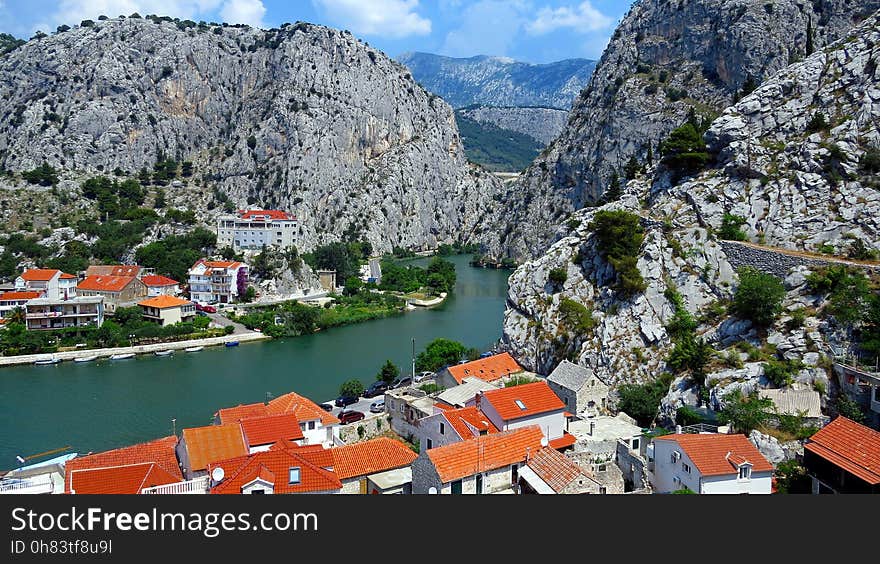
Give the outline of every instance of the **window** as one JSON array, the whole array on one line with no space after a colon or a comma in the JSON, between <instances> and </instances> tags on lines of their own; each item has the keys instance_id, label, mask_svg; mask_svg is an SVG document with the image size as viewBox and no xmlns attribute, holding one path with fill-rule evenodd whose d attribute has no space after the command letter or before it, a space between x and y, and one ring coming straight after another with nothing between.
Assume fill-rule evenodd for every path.
<instances>
[{"instance_id":1,"label":"window","mask_svg":"<svg viewBox=\"0 0 880 564\"><path fill-rule=\"evenodd\" d=\"M427 445L427 449L429 449L433 448L433 443L431 439L430 438L426 440Z\"/></svg>"},{"instance_id":2,"label":"window","mask_svg":"<svg viewBox=\"0 0 880 564\"><path fill-rule=\"evenodd\" d=\"M476 477L476 485L475 483L476 494L482 494L483 492L483 475L481 474L477 474Z\"/></svg>"},{"instance_id":3,"label":"window","mask_svg":"<svg viewBox=\"0 0 880 564\"><path fill-rule=\"evenodd\" d=\"M456 480L450 484L451 488L451 494L454 495L461 495L462 493L462 481L460 480Z\"/></svg>"},{"instance_id":4,"label":"window","mask_svg":"<svg viewBox=\"0 0 880 564\"><path fill-rule=\"evenodd\" d=\"M314 421L309 421L308 424L308 430L314 430L316 427L316 422Z\"/></svg>"},{"instance_id":5,"label":"window","mask_svg":"<svg viewBox=\"0 0 880 564\"><path fill-rule=\"evenodd\" d=\"M296 484L300 483L300 467L291 467L289 470L289 484Z\"/></svg>"},{"instance_id":6,"label":"window","mask_svg":"<svg viewBox=\"0 0 880 564\"><path fill-rule=\"evenodd\" d=\"M439 433L442 435L446 434L445 433L445 425L442 421L439 425Z\"/></svg>"},{"instance_id":7,"label":"window","mask_svg":"<svg viewBox=\"0 0 880 564\"><path fill-rule=\"evenodd\" d=\"M747 465L739 466L739 479L746 480L750 479L751 466Z\"/></svg>"},{"instance_id":8,"label":"window","mask_svg":"<svg viewBox=\"0 0 880 564\"><path fill-rule=\"evenodd\" d=\"M683 463L682 466L684 471L689 474L691 473L691 468L687 463Z\"/></svg>"},{"instance_id":9,"label":"window","mask_svg":"<svg viewBox=\"0 0 880 564\"><path fill-rule=\"evenodd\" d=\"M519 409L524 411L527 409L523 402L521 400L517 399L516 401L515 399L515 403Z\"/></svg>"},{"instance_id":10,"label":"window","mask_svg":"<svg viewBox=\"0 0 880 564\"><path fill-rule=\"evenodd\" d=\"M512 465L511 466L511 483L515 485L518 481L518 470L519 466L518 464L514 464Z\"/></svg>"},{"instance_id":11,"label":"window","mask_svg":"<svg viewBox=\"0 0 880 564\"><path fill-rule=\"evenodd\" d=\"M250 494L254 495L259 494L265 494L265 490L263 489L255 489L251 490Z\"/></svg>"},{"instance_id":12,"label":"window","mask_svg":"<svg viewBox=\"0 0 880 564\"><path fill-rule=\"evenodd\" d=\"M640 443L639 439L637 438L632 440L632 450L636 451L637 450L639 449Z\"/></svg>"}]
</instances>

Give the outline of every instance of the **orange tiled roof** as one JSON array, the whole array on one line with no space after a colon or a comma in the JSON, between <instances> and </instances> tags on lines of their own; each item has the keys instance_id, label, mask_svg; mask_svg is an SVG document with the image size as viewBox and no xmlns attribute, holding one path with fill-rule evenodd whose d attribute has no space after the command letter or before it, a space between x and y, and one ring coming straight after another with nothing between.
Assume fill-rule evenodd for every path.
<instances>
[{"instance_id":1,"label":"orange tiled roof","mask_svg":"<svg viewBox=\"0 0 880 564\"><path fill-rule=\"evenodd\" d=\"M811 437L805 445L806 449L838 466L873 485L880 484L880 432L876 431L844 417L839 416Z\"/></svg>"},{"instance_id":2,"label":"orange tiled roof","mask_svg":"<svg viewBox=\"0 0 880 564\"><path fill-rule=\"evenodd\" d=\"M239 215L240 219L263 219L264 216L269 216L270 219L277 220L284 220L291 219L291 216L286 212L278 210L239 210Z\"/></svg>"},{"instance_id":3,"label":"orange tiled roof","mask_svg":"<svg viewBox=\"0 0 880 564\"><path fill-rule=\"evenodd\" d=\"M86 277L97 276L111 276L136 277L142 269L142 267L138 265L105 265L92 265L88 266L85 272Z\"/></svg>"},{"instance_id":4,"label":"orange tiled roof","mask_svg":"<svg viewBox=\"0 0 880 564\"><path fill-rule=\"evenodd\" d=\"M165 309L184 306L192 303L191 301L173 296L165 295L159 295L139 302L138 305L144 307L151 307L161 309Z\"/></svg>"},{"instance_id":5,"label":"orange tiled roof","mask_svg":"<svg viewBox=\"0 0 880 564\"><path fill-rule=\"evenodd\" d=\"M70 492L70 477L74 471L88 469L102 468L147 463L156 463L161 469L174 477L179 481L183 480L183 475L180 469L176 455L175 448L177 444L177 437L169 436L160 439L99 453L74 458L66 463L65 468L66 479L65 484L65 491Z\"/></svg>"},{"instance_id":6,"label":"orange tiled roof","mask_svg":"<svg viewBox=\"0 0 880 564\"><path fill-rule=\"evenodd\" d=\"M523 370L510 354L506 352L481 359L458 365L450 366L446 369L460 385L466 377L476 377L488 382L494 381L510 374L519 372Z\"/></svg>"},{"instance_id":7,"label":"orange tiled roof","mask_svg":"<svg viewBox=\"0 0 880 564\"><path fill-rule=\"evenodd\" d=\"M299 422L293 413L240 419L240 425L247 445L251 447L275 443L282 440L291 441L300 440L304 438Z\"/></svg>"},{"instance_id":8,"label":"orange tiled roof","mask_svg":"<svg viewBox=\"0 0 880 564\"><path fill-rule=\"evenodd\" d=\"M252 404L244 404L229 408L223 408L217 411L221 424L233 424L237 423L242 419L254 417L260 417L268 415L267 406L262 403L256 403Z\"/></svg>"},{"instance_id":9,"label":"orange tiled roof","mask_svg":"<svg viewBox=\"0 0 880 564\"><path fill-rule=\"evenodd\" d=\"M229 268L234 269L239 267L242 263L235 261L208 261L203 259L199 261L194 266L200 263L204 264L207 268L227 269Z\"/></svg>"},{"instance_id":10,"label":"orange tiled roof","mask_svg":"<svg viewBox=\"0 0 880 564\"><path fill-rule=\"evenodd\" d=\"M189 458L191 471L197 471L206 469L210 463L220 460L224 460L246 455L247 451L242 434L241 428L237 425L219 425L184 429L182 439L185 443Z\"/></svg>"},{"instance_id":11,"label":"orange tiled roof","mask_svg":"<svg viewBox=\"0 0 880 564\"><path fill-rule=\"evenodd\" d=\"M30 269L23 272L20 276L26 281L41 281L45 282L54 278L56 274L60 272L58 269Z\"/></svg>"},{"instance_id":12,"label":"orange tiled roof","mask_svg":"<svg viewBox=\"0 0 880 564\"><path fill-rule=\"evenodd\" d=\"M567 432L563 432L563 435L560 437L549 441L549 446L554 449L562 449L573 446L577 440L575 436Z\"/></svg>"},{"instance_id":13,"label":"orange tiled roof","mask_svg":"<svg viewBox=\"0 0 880 564\"><path fill-rule=\"evenodd\" d=\"M43 295L43 292L35 291L10 291L0 294L0 301L24 301L38 298Z\"/></svg>"},{"instance_id":14,"label":"orange tiled roof","mask_svg":"<svg viewBox=\"0 0 880 564\"><path fill-rule=\"evenodd\" d=\"M151 287L159 287L168 286L179 285L179 282L167 277L158 275L147 275L149 276L144 276L141 280L146 286Z\"/></svg>"},{"instance_id":15,"label":"orange tiled roof","mask_svg":"<svg viewBox=\"0 0 880 564\"><path fill-rule=\"evenodd\" d=\"M138 494L145 488L180 482L182 479L167 472L155 463L148 462L137 464L89 469L71 470L65 470L69 476L70 493L81 494Z\"/></svg>"},{"instance_id":16,"label":"orange tiled roof","mask_svg":"<svg viewBox=\"0 0 880 564\"><path fill-rule=\"evenodd\" d=\"M211 494L240 494L242 487L255 479L260 478L273 484L273 491L277 494L288 494L318 492L328 492L341 489L342 485L339 479L333 472L319 467L309 461L305 454L299 454L296 449L279 449L266 451L212 463L208 468L209 476L217 466L223 468L225 476L223 481L211 489ZM296 484L289 484L289 470L295 467L300 468L300 481Z\"/></svg>"},{"instance_id":17,"label":"orange tiled roof","mask_svg":"<svg viewBox=\"0 0 880 564\"><path fill-rule=\"evenodd\" d=\"M466 440L476 436L469 425L477 429L477 431L484 431L488 433L497 433L498 429L493 425L485 415L474 406L462 408L444 410L443 415L450 425L462 439Z\"/></svg>"},{"instance_id":18,"label":"orange tiled roof","mask_svg":"<svg viewBox=\"0 0 880 564\"><path fill-rule=\"evenodd\" d=\"M66 273L62 273L60 277L60 279L68 280L71 279L77 279L77 276Z\"/></svg>"},{"instance_id":19,"label":"orange tiled roof","mask_svg":"<svg viewBox=\"0 0 880 564\"><path fill-rule=\"evenodd\" d=\"M133 276L88 276L78 283L77 289L82 290L112 292L120 292L137 278Z\"/></svg>"},{"instance_id":20,"label":"orange tiled roof","mask_svg":"<svg viewBox=\"0 0 880 564\"><path fill-rule=\"evenodd\" d=\"M489 390L482 393L481 402L488 401L501 417L506 421L553 411L565 409L565 405L553 391L546 382L540 381L532 383L494 390Z\"/></svg>"},{"instance_id":21,"label":"orange tiled roof","mask_svg":"<svg viewBox=\"0 0 880 564\"><path fill-rule=\"evenodd\" d=\"M481 472L499 468L512 464L525 461L528 453L537 453L541 447L542 431L538 426L528 426L509 431L479 437L431 449L426 451L442 482L446 483Z\"/></svg>"},{"instance_id":22,"label":"orange tiled roof","mask_svg":"<svg viewBox=\"0 0 880 564\"><path fill-rule=\"evenodd\" d=\"M669 440L677 442L682 451L686 453L703 476L736 474L738 470L737 465L746 462L751 463L753 472L772 471L773 467L744 434L731 435L725 434L671 434L657 437L653 440Z\"/></svg>"},{"instance_id":23,"label":"orange tiled roof","mask_svg":"<svg viewBox=\"0 0 880 564\"><path fill-rule=\"evenodd\" d=\"M570 459L554 448L541 448L526 464L549 486L558 493L564 490L567 486L580 477L583 473L579 467Z\"/></svg>"},{"instance_id":24,"label":"orange tiled roof","mask_svg":"<svg viewBox=\"0 0 880 564\"><path fill-rule=\"evenodd\" d=\"M313 401L293 392L291 392L270 401L267 407L267 413L271 415L283 413L291 413L295 414L298 420L303 422L307 421L320 419L323 425L328 426L340 423L339 419L330 413L323 410Z\"/></svg>"},{"instance_id":25,"label":"orange tiled roof","mask_svg":"<svg viewBox=\"0 0 880 564\"><path fill-rule=\"evenodd\" d=\"M402 442L385 437L381 437L362 442L330 449L334 460L333 468L337 476L343 480L359 476L363 476L398 468L408 466L417 458L416 454Z\"/></svg>"}]
</instances>

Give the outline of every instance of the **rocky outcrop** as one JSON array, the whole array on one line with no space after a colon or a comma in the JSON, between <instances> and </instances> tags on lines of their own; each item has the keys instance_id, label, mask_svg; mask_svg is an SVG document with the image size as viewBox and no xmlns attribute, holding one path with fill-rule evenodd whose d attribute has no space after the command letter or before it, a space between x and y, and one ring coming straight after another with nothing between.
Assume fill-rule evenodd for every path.
<instances>
[{"instance_id":1,"label":"rocky outcrop","mask_svg":"<svg viewBox=\"0 0 880 564\"><path fill-rule=\"evenodd\" d=\"M524 134L546 145L550 144L562 131L567 121L568 112L564 110L534 107L502 107L478 106L457 110L457 113L482 124L491 124L499 128Z\"/></svg>"},{"instance_id":2,"label":"rocky outcrop","mask_svg":"<svg viewBox=\"0 0 880 564\"><path fill-rule=\"evenodd\" d=\"M613 172L620 172L632 156L645 164L649 148L656 157L659 143L672 129L682 124L693 106L704 112L720 112L736 98L786 66L807 56L808 44L817 50L841 37L880 6L878 1L825 0L807 3L800 0L689 0L677 3L664 0L642 0L635 3L614 34L587 87L575 102L565 131L526 172L518 188L507 193L506 203L516 227L492 249L495 253L532 258L547 248L554 238L555 229L573 211L600 200L608 186ZM807 88L818 75L799 86Z\"/></svg>"},{"instance_id":3,"label":"rocky outcrop","mask_svg":"<svg viewBox=\"0 0 880 564\"><path fill-rule=\"evenodd\" d=\"M30 170L44 161L61 171L64 180L114 171L131 176L165 158L192 161L195 174L181 185L166 187L170 204L195 210L200 221L210 224L223 207L209 204L221 193L238 208L250 204L288 209L299 217L302 227L296 244L302 251L349 234L362 234L380 252L400 247L430 247L442 242L479 241L484 217L491 215L499 182L490 175L467 164L450 106L415 83L408 70L346 32L301 23L284 25L281 29L260 30L242 26L218 26L166 19L116 18L34 40L0 58L0 166L12 171Z\"/></svg>"},{"instance_id":4,"label":"rocky outcrop","mask_svg":"<svg viewBox=\"0 0 880 564\"><path fill-rule=\"evenodd\" d=\"M430 91L440 96L457 109L476 104L495 106L541 106L566 110L570 109L572 102L587 83L596 63L585 59L571 59L540 65L525 63L502 57L480 56L469 58L452 58L426 53L408 53L398 57L399 61L411 70L415 79Z\"/></svg>"},{"instance_id":5,"label":"rocky outcrop","mask_svg":"<svg viewBox=\"0 0 880 564\"><path fill-rule=\"evenodd\" d=\"M880 250L875 170L865 170L880 142L880 92L873 62L880 57L880 14L874 15L839 41L776 74L714 121L706 135L716 160L709 168L674 185L664 167L656 164L624 187L621 200L599 207L579 210L559 230L558 239L542 256L524 264L511 276L503 338L518 360L531 370L545 372L565 358L593 369L599 377L616 384L650 380L666 370L666 359L674 344L665 330L675 311L668 290L676 290L689 313L699 322L696 333L718 352L706 375L707 396L701 399L689 378L676 378L661 406L661 419L670 420L681 405L721 407L726 393L738 388L745 393L774 385L764 374L767 361L799 360L804 363L792 376L793 387L823 390L827 401L833 387L821 358L842 344L841 328L832 319L819 319L815 314L826 298L812 294L805 282L811 269L823 265L823 260L718 241L716 235L726 212L741 215L746 236L778 248L815 251L820 244L844 251L858 238L868 250ZM645 291L625 300L614 291L615 271L600 254L590 223L599 210L624 210L639 216L645 235L636 266L645 281ZM784 278L783 315L769 328L758 330L750 322L730 316L723 302L732 296L738 282L735 266L755 266ZM575 332L561 306L571 300L592 312L593 328ZM825 113L829 125L815 132L805 131L815 112ZM548 282L551 270L565 269L565 282L560 285ZM793 259L771 266L767 253ZM802 321L793 324L793 310L798 310Z\"/></svg>"}]
</instances>

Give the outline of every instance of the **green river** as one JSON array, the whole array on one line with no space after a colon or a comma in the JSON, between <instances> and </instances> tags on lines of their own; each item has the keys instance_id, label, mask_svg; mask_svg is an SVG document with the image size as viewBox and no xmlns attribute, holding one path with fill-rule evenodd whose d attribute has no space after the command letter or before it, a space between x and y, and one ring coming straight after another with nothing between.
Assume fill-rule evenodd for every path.
<instances>
[{"instance_id":1,"label":"green river","mask_svg":"<svg viewBox=\"0 0 880 564\"><path fill-rule=\"evenodd\" d=\"M418 351L435 338L446 337L485 351L500 338L507 286L508 271L472 268L468 265L469 255L451 257L457 268L456 292L442 305L434 309L410 311L403 315L339 328L307 336L242 345L234 348L212 347L198 353L177 352L171 357L140 356L130 360L77 364L70 362L47 366L0 367L0 470L17 466L15 455L26 456L66 446L79 453L109 449L172 434L174 417L178 435L182 428L209 424L217 408L261 401L293 390L319 402L335 398L341 382L356 377L368 385L386 359L392 359L407 375L411 370L412 338Z\"/></svg>"}]
</instances>

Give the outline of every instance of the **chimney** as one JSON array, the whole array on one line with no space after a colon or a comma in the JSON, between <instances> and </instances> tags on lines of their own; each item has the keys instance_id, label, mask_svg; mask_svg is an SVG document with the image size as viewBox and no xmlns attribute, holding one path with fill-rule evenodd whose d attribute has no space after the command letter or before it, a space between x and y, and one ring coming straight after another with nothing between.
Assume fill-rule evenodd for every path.
<instances>
[{"instance_id":1,"label":"chimney","mask_svg":"<svg viewBox=\"0 0 880 564\"><path fill-rule=\"evenodd\" d=\"M589 433L591 436L594 435L595 429L595 421L592 421L591 419L589 429Z\"/></svg>"},{"instance_id":2,"label":"chimney","mask_svg":"<svg viewBox=\"0 0 880 564\"><path fill-rule=\"evenodd\" d=\"M682 434L682 426L680 425L676 425L675 428L675 434Z\"/></svg>"},{"instance_id":3,"label":"chimney","mask_svg":"<svg viewBox=\"0 0 880 564\"><path fill-rule=\"evenodd\" d=\"M530 459L530 448L531 447L527 446L526 451L526 461L527 463Z\"/></svg>"}]
</instances>

